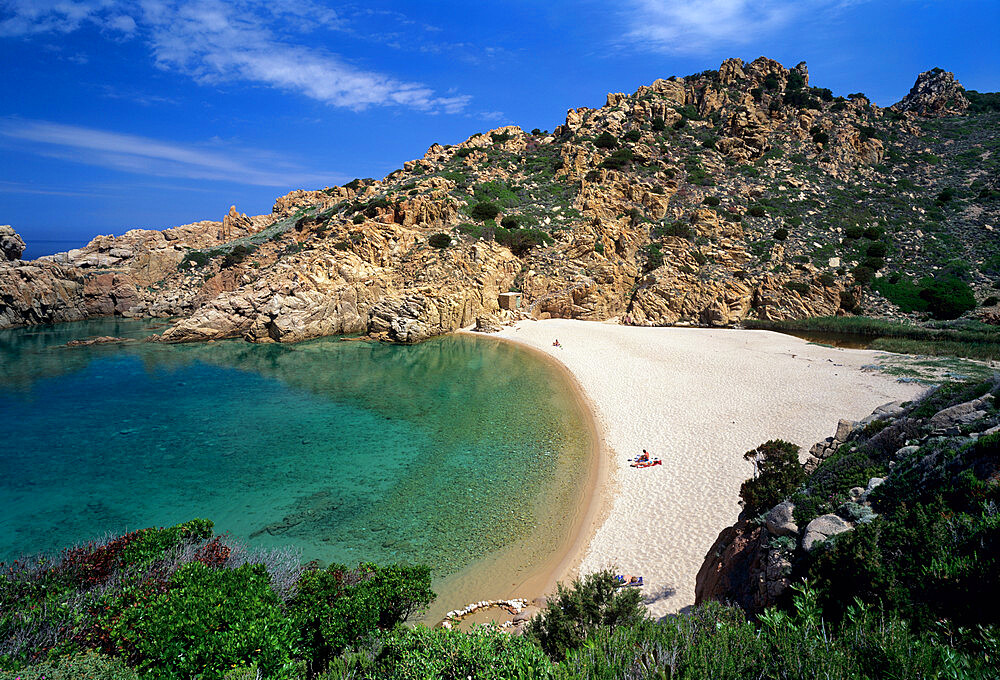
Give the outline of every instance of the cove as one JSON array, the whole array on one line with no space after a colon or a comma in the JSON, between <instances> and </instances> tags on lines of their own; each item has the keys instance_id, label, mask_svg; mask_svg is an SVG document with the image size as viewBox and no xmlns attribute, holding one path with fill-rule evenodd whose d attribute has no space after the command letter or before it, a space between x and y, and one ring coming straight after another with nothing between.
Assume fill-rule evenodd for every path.
<instances>
[{"instance_id":1,"label":"cove","mask_svg":"<svg viewBox=\"0 0 1000 680\"><path fill-rule=\"evenodd\" d=\"M465 335L444 337L414 346L393 346L328 338L291 345L256 345L238 341L183 345L148 342L66 348L68 340L104 335L142 338L160 330L155 321L94 320L80 323L0 330L0 419L8 428L0 457L0 560L58 549L117 532L204 517L251 547L290 546L320 563L397 562L430 564L437 579L451 575L510 543L527 539L541 527L550 536L578 505L592 442L571 387L543 360L513 345Z\"/></svg>"}]
</instances>

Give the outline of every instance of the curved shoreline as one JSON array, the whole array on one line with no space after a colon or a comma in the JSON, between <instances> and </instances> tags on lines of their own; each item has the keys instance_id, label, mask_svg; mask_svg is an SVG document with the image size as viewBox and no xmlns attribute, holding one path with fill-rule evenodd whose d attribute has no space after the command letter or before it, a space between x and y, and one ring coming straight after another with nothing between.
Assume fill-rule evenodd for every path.
<instances>
[{"instance_id":1,"label":"curved shoreline","mask_svg":"<svg viewBox=\"0 0 1000 680\"><path fill-rule=\"evenodd\" d=\"M467 329L461 329L455 333L472 335L479 340L510 344L538 359L560 376L572 396L575 407L588 429L590 440L587 471L578 485L576 496L576 509L562 540L554 547L544 551L548 554L542 561L524 564L524 547L533 544L539 537L534 532L468 566L457 573L442 580L438 587L443 591L419 620L429 626L438 623L447 611L484 599L524 598L530 602L554 591L557 583L573 577L591 541L610 513L614 495L608 487L612 459L595 406L571 370L555 358L543 351L513 339L471 332Z\"/></svg>"},{"instance_id":2,"label":"curved shoreline","mask_svg":"<svg viewBox=\"0 0 1000 680\"><path fill-rule=\"evenodd\" d=\"M499 338L541 351L565 366L582 389L606 440L604 452L612 454L615 486L610 509L582 550L566 551L564 573L576 568L584 574L612 567L645 577L644 599L650 614L659 617L693 604L697 571L720 531L737 519L740 484L753 473L743 453L770 439L782 438L801 447L802 455L814 443L834 433L839 418L859 420L884 403L915 398L924 388L865 368L883 353L870 350L846 350L811 344L793 336L766 331L743 331L691 328L636 327L566 319L521 322L500 332ZM663 466L639 471L628 467L625 460L645 448L663 460ZM560 339L561 349L552 349L554 338Z\"/></svg>"}]
</instances>

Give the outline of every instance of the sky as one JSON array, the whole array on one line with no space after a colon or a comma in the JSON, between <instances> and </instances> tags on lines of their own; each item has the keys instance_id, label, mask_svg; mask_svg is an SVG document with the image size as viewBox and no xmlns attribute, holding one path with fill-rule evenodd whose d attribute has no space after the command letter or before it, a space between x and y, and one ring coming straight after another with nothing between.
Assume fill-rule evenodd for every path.
<instances>
[{"instance_id":1,"label":"sky","mask_svg":"<svg viewBox=\"0 0 1000 680\"><path fill-rule=\"evenodd\" d=\"M1000 2L949 0L671 0L454 2L448 1L338 3L301 0L0 0L0 205L0 224L11 224L28 241L31 256L68 248L66 242L86 243L95 234L119 234L131 228L163 228L205 219L220 220L232 204L247 214L269 213L275 197L300 188L321 188L359 177L381 178L436 143L458 143L473 134L508 124L551 130L564 121L567 108L603 105L607 92L632 92L656 79L716 68L724 58L769 56L789 67L806 60L812 83L841 95L861 91L885 107L905 96L919 73L938 66L953 72L968 90L1000 91Z\"/></svg>"}]
</instances>

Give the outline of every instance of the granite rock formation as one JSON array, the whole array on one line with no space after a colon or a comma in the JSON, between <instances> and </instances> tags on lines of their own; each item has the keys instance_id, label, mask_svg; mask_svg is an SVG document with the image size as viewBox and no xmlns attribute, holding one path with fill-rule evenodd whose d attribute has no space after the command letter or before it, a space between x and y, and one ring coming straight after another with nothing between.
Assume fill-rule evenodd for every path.
<instances>
[{"instance_id":1,"label":"granite rock formation","mask_svg":"<svg viewBox=\"0 0 1000 680\"><path fill-rule=\"evenodd\" d=\"M918 159L930 155L921 126L925 116L960 117L970 101L950 72L922 73L911 93L888 114L858 92L845 99L812 84L805 63L790 69L763 57L750 62L729 58L716 69L681 78L659 79L631 94L609 93L602 108L573 108L553 132L505 126L454 145L432 144L425 154L380 180L362 179L320 190L297 190L276 199L270 214L249 216L232 207L222 218L161 230L133 229L119 236L98 236L86 246L24 265L0 264L0 325L7 326L108 314L178 318L162 339L175 342L240 337L253 342L286 342L335 333L364 333L391 342L416 342L500 312L496 295L515 289L524 295L519 313L537 318L566 317L647 325L732 325L749 318L776 320L859 312L890 316L900 313L868 283L886 274L913 276L912 266L939 271L937 237L916 228L915 195L900 193L904 178L929 196L950 176L941 163L951 150L935 148L937 165L922 165L901 180L886 163L904 153ZM989 289L988 240L971 237L997 216L990 201L961 215L962 242L984 251L962 255L977 267L970 278L985 293ZM6 229L4 256L20 255L20 239Z\"/></svg>"}]
</instances>

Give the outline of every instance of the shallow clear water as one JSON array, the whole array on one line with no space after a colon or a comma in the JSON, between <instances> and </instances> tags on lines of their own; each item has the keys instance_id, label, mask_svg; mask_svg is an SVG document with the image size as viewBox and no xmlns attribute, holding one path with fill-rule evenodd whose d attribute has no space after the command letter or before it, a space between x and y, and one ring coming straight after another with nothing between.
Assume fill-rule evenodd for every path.
<instances>
[{"instance_id":1,"label":"shallow clear water","mask_svg":"<svg viewBox=\"0 0 1000 680\"><path fill-rule=\"evenodd\" d=\"M578 478L585 473L589 436L568 385L547 365L519 348L485 339L454 335L409 348L325 339L292 345L254 345L238 341L176 346L142 342L67 348L67 340L98 335L143 337L159 330L156 322L105 320L0 331L0 418L5 430L0 458L0 560L74 544L113 531L174 524L199 516L213 519L218 529L258 546L293 545L308 559L351 564L364 560L430 563L441 577L526 534L538 523L557 521L576 500Z\"/></svg>"}]
</instances>

